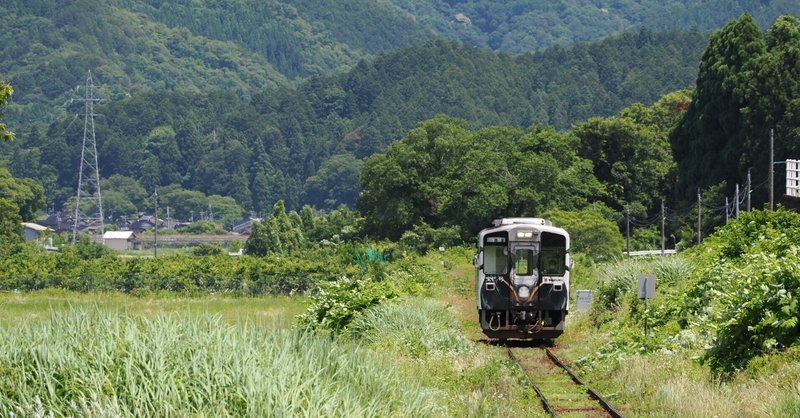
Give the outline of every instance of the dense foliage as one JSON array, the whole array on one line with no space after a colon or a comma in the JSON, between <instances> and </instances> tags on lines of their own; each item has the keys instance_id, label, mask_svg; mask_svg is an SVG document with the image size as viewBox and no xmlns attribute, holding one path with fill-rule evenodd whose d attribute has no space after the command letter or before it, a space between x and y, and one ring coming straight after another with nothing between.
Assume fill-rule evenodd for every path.
<instances>
[{"instance_id":1,"label":"dense foliage","mask_svg":"<svg viewBox=\"0 0 800 418\"><path fill-rule=\"evenodd\" d=\"M767 25L779 15L786 13L800 14L800 5L790 0L768 1L748 0L699 2L687 0L654 1L650 0L621 0L610 2L599 2L588 0L561 0L541 2L530 1L450 0L419 1L414 0L393 0L392 2L447 36L455 36L465 42L489 47L494 50L513 54L540 49L554 45L567 45L582 41L594 40L642 25L662 29L689 29L695 27L703 29L716 29L746 11L756 15L760 24Z\"/></svg>"},{"instance_id":2,"label":"dense foliage","mask_svg":"<svg viewBox=\"0 0 800 418\"><path fill-rule=\"evenodd\" d=\"M242 100L231 92L175 93L136 93L132 97L98 105L97 131L100 177L121 179L105 189L114 192L104 212L129 215L152 208L151 202L132 190L139 186L150 193L160 185L161 206L171 206L179 220L208 209L210 196L232 197L245 213L265 214L281 198L289 209L299 209L304 202L327 209L354 202L359 190L356 180L363 158L383 150L421 121L442 113L469 120L473 126L551 124L561 129L590 116L610 115L632 102L652 103L664 93L690 85L706 37L699 33L656 33L645 30L596 43L512 58L480 49L447 42L434 42L362 62L351 71L340 76L312 79L295 88L254 92L252 100ZM18 131L18 141L0 146L15 176L37 178L45 187L50 204L59 209L74 193L83 128L77 113L41 128L32 125ZM170 190L181 197L168 201ZM183 190L200 195L187 195Z\"/></svg>"},{"instance_id":3,"label":"dense foliage","mask_svg":"<svg viewBox=\"0 0 800 418\"><path fill-rule=\"evenodd\" d=\"M2 121L2 117L3 115L2 111L10 97L13 93L13 88L9 85L5 83L0 82L0 139L7 141L12 140L14 136L13 132L7 130L5 125Z\"/></svg>"},{"instance_id":4,"label":"dense foliage","mask_svg":"<svg viewBox=\"0 0 800 418\"><path fill-rule=\"evenodd\" d=\"M0 258L0 290L26 291L51 288L59 288L77 291L117 291L135 294L169 291L189 294L219 292L242 295L286 294L315 288L319 283L335 280L342 274L356 275L359 271L353 255L353 248L308 250L304 253L293 257L284 256L254 257L250 256L234 257L223 255L199 257L189 256L176 256L153 258L119 258L104 247L89 242L73 246L63 246L61 253L48 253L34 245L6 245Z\"/></svg>"},{"instance_id":5,"label":"dense foliage","mask_svg":"<svg viewBox=\"0 0 800 418\"><path fill-rule=\"evenodd\" d=\"M21 221L32 221L38 212L44 204L44 191L41 185L33 179L27 178L14 178L6 168L0 167L0 204L2 208L0 214L0 240L7 238L14 240L19 240L21 233Z\"/></svg>"},{"instance_id":6,"label":"dense foliage","mask_svg":"<svg viewBox=\"0 0 800 418\"><path fill-rule=\"evenodd\" d=\"M761 31L751 15L743 15L713 35L701 61L696 90L684 117L671 137L672 148L679 168L679 197L690 199L698 187L705 188L725 182L726 193L730 193L735 184L744 184L747 170L752 168L753 183L759 184L768 177L770 129L774 129L775 145L775 162L800 156L800 134L797 129L800 116L800 69L796 66L800 45L800 19L790 16L783 16L776 20L766 33ZM756 203L768 200L767 186L754 189L753 198ZM784 183L782 170L776 169L776 185Z\"/></svg>"},{"instance_id":7,"label":"dense foliage","mask_svg":"<svg viewBox=\"0 0 800 418\"><path fill-rule=\"evenodd\" d=\"M395 240L420 221L434 228L450 226L460 228L463 237L471 237L495 218L511 213L521 216L542 213L550 208L581 209L591 197L603 194L603 187L593 176L591 162L578 156L576 150L577 138L568 134L561 134L550 128L536 127L526 132L517 129L493 127L471 132L465 121L440 116L421 124L402 139L392 144L386 154L380 154L367 159L362 172L363 191L357 205L366 218L366 229L370 234Z\"/></svg>"},{"instance_id":8,"label":"dense foliage","mask_svg":"<svg viewBox=\"0 0 800 418\"><path fill-rule=\"evenodd\" d=\"M800 249L796 240L800 233L800 214L780 210L776 212L753 211L732 222L707 239L684 259L630 262L606 268L605 277L598 289L599 299L593 313L598 328L613 323L616 330L614 340L599 356L661 350L684 350L708 363L713 371L726 376L743 369L755 358L796 346L800 340L800 305L797 299L800 289ZM646 312L636 297L636 276L640 273L656 273L658 282L657 296ZM641 335L641 325L646 318L651 328L649 338Z\"/></svg>"},{"instance_id":9,"label":"dense foliage","mask_svg":"<svg viewBox=\"0 0 800 418\"><path fill-rule=\"evenodd\" d=\"M603 217L601 213L590 206L580 211L551 210L542 215L546 219L552 221L554 225L565 229L570 235L570 243L571 251L584 254L595 262L618 260L623 252L624 242L616 223Z\"/></svg>"},{"instance_id":10,"label":"dense foliage","mask_svg":"<svg viewBox=\"0 0 800 418\"><path fill-rule=\"evenodd\" d=\"M602 5L587 0L546 2L430 1L393 0L377 3L366 0L346 0L330 3L301 0L172 1L136 0L73 1L65 5L45 0L5 1L0 8L7 21L0 43L9 46L0 52L0 70L22 92L12 110L14 121L40 120L61 113L52 109L73 97L69 91L83 80L88 69L94 69L107 86L105 98L120 98L143 91L174 90L206 91L210 85L246 95L267 85L284 85L295 79L336 73L353 67L360 59L437 39L455 40L499 52L515 54L538 51L555 45L569 46L577 42L596 40L643 26L660 29L715 29L744 12L751 12L764 27L782 13L800 13L800 6L789 0L765 2L753 0L726 1L698 4L684 0L666 1L620 1Z\"/></svg>"}]
</instances>

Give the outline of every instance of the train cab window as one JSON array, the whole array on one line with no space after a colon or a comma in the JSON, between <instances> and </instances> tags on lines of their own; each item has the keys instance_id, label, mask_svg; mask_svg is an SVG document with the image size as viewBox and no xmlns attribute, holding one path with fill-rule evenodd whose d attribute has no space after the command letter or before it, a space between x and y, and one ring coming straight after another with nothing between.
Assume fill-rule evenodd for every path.
<instances>
[{"instance_id":1,"label":"train cab window","mask_svg":"<svg viewBox=\"0 0 800 418\"><path fill-rule=\"evenodd\" d=\"M516 257L515 271L516 275L521 276L528 276L533 275L533 271L537 264L536 261L536 256L532 249L516 249L515 253Z\"/></svg>"},{"instance_id":2,"label":"train cab window","mask_svg":"<svg viewBox=\"0 0 800 418\"><path fill-rule=\"evenodd\" d=\"M543 275L559 276L563 276L565 272L565 250L562 248L544 248L541 253L541 271Z\"/></svg>"},{"instance_id":3,"label":"train cab window","mask_svg":"<svg viewBox=\"0 0 800 418\"><path fill-rule=\"evenodd\" d=\"M508 253L505 245L486 245L484 248L484 261L483 269L485 274L494 275L499 275L506 274L508 261Z\"/></svg>"},{"instance_id":4,"label":"train cab window","mask_svg":"<svg viewBox=\"0 0 800 418\"><path fill-rule=\"evenodd\" d=\"M550 233L542 233L542 247L540 257L540 267L542 275L559 276L564 276L566 268L566 238L562 235Z\"/></svg>"}]
</instances>

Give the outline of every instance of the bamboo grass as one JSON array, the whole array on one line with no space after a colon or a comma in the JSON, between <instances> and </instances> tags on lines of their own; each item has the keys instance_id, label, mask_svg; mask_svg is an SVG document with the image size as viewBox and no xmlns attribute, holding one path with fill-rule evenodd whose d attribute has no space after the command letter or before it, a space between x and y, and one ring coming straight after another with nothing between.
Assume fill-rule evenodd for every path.
<instances>
[{"instance_id":1,"label":"bamboo grass","mask_svg":"<svg viewBox=\"0 0 800 418\"><path fill-rule=\"evenodd\" d=\"M170 314L149 318L106 309L81 307L62 311L51 311L50 319L34 325L0 328L0 416L124 416L152 416L169 417L192 416L273 416L277 417L358 416L429 416L435 414L437 405L433 394L400 373L378 354L324 337L239 324L227 325L218 316Z\"/></svg>"}]
</instances>

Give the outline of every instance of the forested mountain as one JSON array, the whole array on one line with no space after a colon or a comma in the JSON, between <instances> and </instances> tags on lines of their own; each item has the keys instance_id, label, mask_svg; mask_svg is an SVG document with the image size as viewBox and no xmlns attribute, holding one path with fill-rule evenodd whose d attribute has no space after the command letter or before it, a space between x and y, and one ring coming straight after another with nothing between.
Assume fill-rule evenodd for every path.
<instances>
[{"instance_id":1,"label":"forested mountain","mask_svg":"<svg viewBox=\"0 0 800 418\"><path fill-rule=\"evenodd\" d=\"M361 59L443 38L511 54L539 51L553 45L568 46L581 41L596 40L644 25L656 29L715 29L747 10L765 28L780 13L800 14L800 4L792 0L769 1L751 0L698 2L691 0L625 0L603 4L592 0L522 1L389 0L378 2L367 0L344 0L329 2L302 0L100 0L76 0L65 2L50 0L6 0L0 6L6 24L0 36L0 79L11 82L17 92L7 110L7 120L13 124L44 120L75 110L63 105L75 96L73 88L83 81L87 70L92 69L105 88L100 95L112 101L144 91L225 89L244 97L267 86L282 85L314 76L326 76L352 69Z\"/></svg>"},{"instance_id":2,"label":"forested mountain","mask_svg":"<svg viewBox=\"0 0 800 418\"><path fill-rule=\"evenodd\" d=\"M564 130L572 123L596 115L610 115L634 101L650 103L666 92L690 86L706 39L701 33L657 32L642 30L597 42L513 57L453 42L436 41L359 63L352 71L339 76L311 78L296 88L271 89L253 94L249 100L230 92L184 93L151 92L97 105L97 130L101 177L123 175L151 191L156 186L174 185L211 195L232 196L245 210L264 213L280 198L294 210L308 202L327 209L343 203L351 206L358 195L359 160L382 150L421 121L442 113L467 120L473 128L499 124L525 128L534 124L549 124ZM52 204L59 207L73 195L83 129L82 119L74 114L45 128L18 129L18 141L2 145L10 168L16 176L37 178L43 183ZM141 206L142 202L119 202L118 214Z\"/></svg>"},{"instance_id":3,"label":"forested mountain","mask_svg":"<svg viewBox=\"0 0 800 418\"><path fill-rule=\"evenodd\" d=\"M274 69L265 57L231 43L200 37L185 29L173 29L108 2L83 0L66 2L35 0L11 0L0 3L0 12L4 17L4 27L0 37L0 78L11 83L16 91L6 113L7 122L19 125L76 110L68 106L69 100L83 96L74 89L85 82L87 70L91 69L102 86L99 95L107 100L116 101L144 91L179 90L199 92L214 89L230 90L243 96L255 90L288 83L286 77Z\"/></svg>"},{"instance_id":4,"label":"forested mountain","mask_svg":"<svg viewBox=\"0 0 800 418\"><path fill-rule=\"evenodd\" d=\"M800 3L793 0L717 0L707 1L685 0L618 0L612 1L578 0L529 1L523 0L390 0L393 4L441 34L459 39L470 44L488 47L495 51L516 54L538 50L554 45L570 45L577 42L595 40L614 34L644 26L656 29L679 29L688 30L696 26L704 31L721 27L731 20L746 12L754 16L762 27L766 27L781 14L800 14Z\"/></svg>"},{"instance_id":5,"label":"forested mountain","mask_svg":"<svg viewBox=\"0 0 800 418\"><path fill-rule=\"evenodd\" d=\"M713 35L700 65L696 91L684 117L672 135L671 141L679 171L678 198L691 199L698 188L705 189L718 185L726 192L731 193L736 184L745 185L748 168L752 170L753 183L759 186L753 190L755 202L768 201L766 181L768 175L770 130L774 130L775 146L775 161L800 158L800 36L800 18L788 16L780 17L766 32L762 32L753 17L745 15L730 23ZM776 196L780 196L785 172L782 166L776 166Z\"/></svg>"}]
</instances>

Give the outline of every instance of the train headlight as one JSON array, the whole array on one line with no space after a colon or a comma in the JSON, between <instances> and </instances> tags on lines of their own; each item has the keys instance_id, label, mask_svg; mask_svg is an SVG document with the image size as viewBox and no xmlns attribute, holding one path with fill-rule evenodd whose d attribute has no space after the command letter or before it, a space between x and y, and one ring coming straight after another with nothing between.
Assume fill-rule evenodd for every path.
<instances>
[{"instance_id":1,"label":"train headlight","mask_svg":"<svg viewBox=\"0 0 800 418\"><path fill-rule=\"evenodd\" d=\"M528 287L524 286L520 286L518 290L518 295L520 299L527 299L530 295L530 290Z\"/></svg>"}]
</instances>

